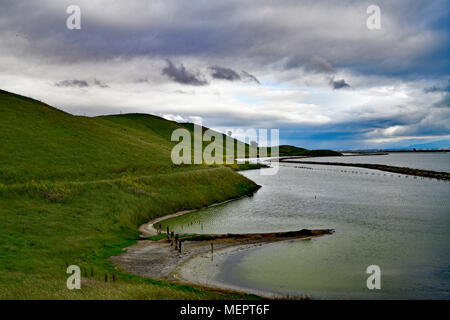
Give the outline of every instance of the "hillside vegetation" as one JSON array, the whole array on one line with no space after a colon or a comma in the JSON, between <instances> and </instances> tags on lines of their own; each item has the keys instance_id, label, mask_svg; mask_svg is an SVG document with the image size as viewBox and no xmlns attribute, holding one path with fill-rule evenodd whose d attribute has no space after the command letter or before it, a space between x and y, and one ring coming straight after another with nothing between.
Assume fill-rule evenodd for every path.
<instances>
[{"instance_id":1,"label":"hillside vegetation","mask_svg":"<svg viewBox=\"0 0 450 320\"><path fill-rule=\"evenodd\" d=\"M170 153L175 142L170 141L172 130L186 126L154 116L139 114L93 117L74 116L35 100L0 90L0 299L117 299L156 299L241 298L236 296L198 290L190 287L132 276L122 272L108 262L107 257L119 253L122 248L135 243L138 236L137 227L149 219L181 210L196 208L254 192L259 187L227 166L186 165L176 166L170 161ZM81 290L67 290L65 268L73 263L82 267L83 283Z\"/></svg>"},{"instance_id":2,"label":"hillside vegetation","mask_svg":"<svg viewBox=\"0 0 450 320\"><path fill-rule=\"evenodd\" d=\"M342 156L342 154L338 152L330 150L310 150L289 145L280 145L279 148L279 156L299 156L312 157L333 156Z\"/></svg>"}]
</instances>

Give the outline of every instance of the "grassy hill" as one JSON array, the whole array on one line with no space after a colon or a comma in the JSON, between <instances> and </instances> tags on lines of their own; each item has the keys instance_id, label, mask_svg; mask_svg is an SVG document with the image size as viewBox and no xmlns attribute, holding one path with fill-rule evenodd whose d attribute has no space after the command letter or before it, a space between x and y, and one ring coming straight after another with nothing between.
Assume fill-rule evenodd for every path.
<instances>
[{"instance_id":1,"label":"grassy hill","mask_svg":"<svg viewBox=\"0 0 450 320\"><path fill-rule=\"evenodd\" d=\"M225 166L188 165L174 166L170 159L171 148L176 143L169 140L172 130L186 126L150 115L134 114L94 117L74 116L35 100L0 90L0 299L81 299L85 298L158 299L237 298L241 297L202 291L189 287L137 277L123 273L108 262L107 257L119 253L122 248L135 242L138 235L137 226L149 219L181 210L195 208L254 192L258 188L254 183ZM83 280L82 290L69 291L66 287L66 266L75 263L82 268ZM104 283L105 273L110 281ZM116 281L110 282L114 272Z\"/></svg>"},{"instance_id":2,"label":"grassy hill","mask_svg":"<svg viewBox=\"0 0 450 320\"><path fill-rule=\"evenodd\" d=\"M31 99L4 92L0 93L0 134L4 143L0 149L0 179L6 183L27 181L32 179L63 180L83 179L101 177L112 177L122 173L138 174L144 172L165 172L175 169L170 160L170 152L174 142L170 141L171 132L175 129L183 128L176 123L152 115L135 114L89 118L71 115L49 106Z\"/></svg>"}]
</instances>

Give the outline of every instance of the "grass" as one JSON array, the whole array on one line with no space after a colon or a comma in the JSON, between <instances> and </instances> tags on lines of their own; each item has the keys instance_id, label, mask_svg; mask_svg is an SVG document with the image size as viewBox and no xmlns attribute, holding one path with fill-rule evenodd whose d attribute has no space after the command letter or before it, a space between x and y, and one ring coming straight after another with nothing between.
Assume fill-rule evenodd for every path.
<instances>
[{"instance_id":1,"label":"grass","mask_svg":"<svg viewBox=\"0 0 450 320\"><path fill-rule=\"evenodd\" d=\"M172 130L184 126L154 116L137 114L89 118L70 115L38 101L0 90L0 134L1 138L0 159L0 299L224 299L249 297L206 291L187 286L141 278L121 272L106 259L121 252L123 248L135 243L138 236L137 226L150 219L182 210L198 208L253 192L258 186L234 170L258 168L253 165L210 166L202 165L173 165L170 159L170 150L175 143L169 140ZM66 267L73 264L80 265L83 278L82 289L69 291L66 287ZM105 273L109 279L105 283Z\"/></svg>"},{"instance_id":2,"label":"grass","mask_svg":"<svg viewBox=\"0 0 450 320\"><path fill-rule=\"evenodd\" d=\"M146 178L129 178L116 181L94 184L68 184L63 187L65 197L49 197L35 185L28 189L4 191L0 203L1 215L0 298L64 298L67 293L61 297L58 292L65 292L66 265L75 264L87 270L95 269L95 277L87 276L92 280L102 281L105 273L118 272L118 283L125 282L130 287L133 282L142 287L142 282L133 278L122 278L121 273L108 262L107 257L120 253L122 248L135 243L138 236L137 226L149 219L184 209L198 208L207 203L222 201L225 194L230 198L252 191L252 187L243 176L231 174L228 168L214 168L206 171L186 172L158 175ZM73 292L69 295L78 298L96 298L100 288L84 290ZM50 283L59 283L60 291L38 292L42 295L36 295L36 288L53 288L47 284L39 283L50 279ZM107 284L102 284L102 288L107 291L101 294L114 298L125 298L119 289L115 295L109 291ZM162 298L177 298L181 295L172 295L173 287L163 295L164 287L157 290ZM23 279L36 279L29 283ZM185 295L190 298L197 298L197 294L193 296ZM30 296L24 295L29 289ZM23 288L25 284L33 287ZM48 189L43 185L43 191Z\"/></svg>"}]
</instances>

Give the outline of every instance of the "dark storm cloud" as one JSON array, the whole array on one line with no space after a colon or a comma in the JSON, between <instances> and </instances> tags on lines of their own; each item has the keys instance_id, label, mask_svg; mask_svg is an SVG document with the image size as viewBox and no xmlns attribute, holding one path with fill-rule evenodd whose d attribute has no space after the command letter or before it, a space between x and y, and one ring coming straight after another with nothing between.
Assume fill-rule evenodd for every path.
<instances>
[{"instance_id":1,"label":"dark storm cloud","mask_svg":"<svg viewBox=\"0 0 450 320\"><path fill-rule=\"evenodd\" d=\"M449 108L450 106L450 95L447 91L447 93L445 93L442 99L434 104L433 103L433 107L440 108Z\"/></svg>"},{"instance_id":2,"label":"dark storm cloud","mask_svg":"<svg viewBox=\"0 0 450 320\"><path fill-rule=\"evenodd\" d=\"M84 80L78 80L74 79L76 80L65 80L55 83L55 86L60 87L76 87L80 88L87 87L89 86L88 82Z\"/></svg>"},{"instance_id":3,"label":"dark storm cloud","mask_svg":"<svg viewBox=\"0 0 450 320\"><path fill-rule=\"evenodd\" d=\"M55 86L60 87L75 87L82 88L89 87L90 85L88 81L84 80L79 80L75 79L73 80L63 80L56 83L55 82ZM95 79L94 78L93 85L102 88L109 88L109 85L105 84L99 80Z\"/></svg>"},{"instance_id":4,"label":"dark storm cloud","mask_svg":"<svg viewBox=\"0 0 450 320\"><path fill-rule=\"evenodd\" d=\"M149 82L148 78L139 78L134 81L136 83L147 83Z\"/></svg>"},{"instance_id":5,"label":"dark storm cloud","mask_svg":"<svg viewBox=\"0 0 450 320\"><path fill-rule=\"evenodd\" d=\"M186 69L183 64L178 67L173 64L171 60L167 59L166 58L167 66L162 69L162 74L166 75L175 82L188 85L201 86L207 85L208 83Z\"/></svg>"},{"instance_id":6,"label":"dark storm cloud","mask_svg":"<svg viewBox=\"0 0 450 320\"><path fill-rule=\"evenodd\" d=\"M284 65L284 68L288 70L291 69L295 69L300 67L304 65L305 65L305 61L300 58L294 57L290 57Z\"/></svg>"},{"instance_id":7,"label":"dark storm cloud","mask_svg":"<svg viewBox=\"0 0 450 320\"><path fill-rule=\"evenodd\" d=\"M211 76L216 79L221 79L231 81L241 80L241 78L239 74L235 71L229 68L222 67L218 66L213 66L208 68L213 71L212 72Z\"/></svg>"},{"instance_id":8,"label":"dark storm cloud","mask_svg":"<svg viewBox=\"0 0 450 320\"><path fill-rule=\"evenodd\" d=\"M315 57L312 57L309 63L309 68L314 71L324 73L335 73L336 71L332 66L331 64L327 62L324 58L317 56L313 56Z\"/></svg>"},{"instance_id":9,"label":"dark storm cloud","mask_svg":"<svg viewBox=\"0 0 450 320\"><path fill-rule=\"evenodd\" d=\"M82 0L78 1L82 14L82 29L74 31L65 29L65 23L68 16L65 11L71 1L65 0L55 2L47 1L39 2L33 1L23 2L3 0L0 15L1 30L25 35L33 55L43 55L66 62L123 57L147 56L177 58L183 56L194 56L214 58L235 58L248 59L261 66L286 60L285 68L304 67L316 72L333 73L334 68L355 70L362 73L371 72L395 76L407 74L448 73L450 63L448 55L449 44L447 40L449 35L447 22L448 8L446 1L423 1L412 4L405 0L394 1L384 0L377 1L382 11L382 30L375 32L366 29L366 8L371 3L352 0L335 2L330 0L304 1L286 0L281 7L276 0L245 1L236 0L207 2L202 0L182 1L169 0L133 1L106 7Z\"/></svg>"},{"instance_id":10,"label":"dark storm cloud","mask_svg":"<svg viewBox=\"0 0 450 320\"><path fill-rule=\"evenodd\" d=\"M102 88L109 88L109 85L106 84L100 81L101 80L94 79L94 85L95 85Z\"/></svg>"},{"instance_id":11,"label":"dark storm cloud","mask_svg":"<svg viewBox=\"0 0 450 320\"><path fill-rule=\"evenodd\" d=\"M254 82L260 85L260 81L253 75L243 70L242 70L240 74L239 74L234 70L230 68L223 67L217 66L213 66L208 68L212 70L212 72L211 76L216 79L221 79L231 81L238 81L240 80Z\"/></svg>"},{"instance_id":12,"label":"dark storm cloud","mask_svg":"<svg viewBox=\"0 0 450 320\"><path fill-rule=\"evenodd\" d=\"M338 89L347 88L351 86L343 79L337 80L331 79L330 82L331 87L334 89Z\"/></svg>"},{"instance_id":13,"label":"dark storm cloud","mask_svg":"<svg viewBox=\"0 0 450 320\"><path fill-rule=\"evenodd\" d=\"M306 56L300 56L292 57L288 58L287 62L285 63L284 68L288 70L303 67L308 70L313 72L331 74L337 73L335 69L327 60L320 56L316 55L310 58Z\"/></svg>"},{"instance_id":14,"label":"dark storm cloud","mask_svg":"<svg viewBox=\"0 0 450 320\"><path fill-rule=\"evenodd\" d=\"M426 93L443 93L442 99L432 105L433 107L440 108L445 108L450 107L450 79L447 84L448 85L436 86L436 85L431 87L425 88L424 91Z\"/></svg>"},{"instance_id":15,"label":"dark storm cloud","mask_svg":"<svg viewBox=\"0 0 450 320\"><path fill-rule=\"evenodd\" d=\"M424 89L425 94L426 93L441 92L450 92L450 80L449 83L445 86L434 86L427 88Z\"/></svg>"},{"instance_id":16,"label":"dark storm cloud","mask_svg":"<svg viewBox=\"0 0 450 320\"><path fill-rule=\"evenodd\" d=\"M253 75L243 70L242 73L242 78L247 80L249 81L253 81L257 83L258 84L260 84L260 81Z\"/></svg>"}]
</instances>

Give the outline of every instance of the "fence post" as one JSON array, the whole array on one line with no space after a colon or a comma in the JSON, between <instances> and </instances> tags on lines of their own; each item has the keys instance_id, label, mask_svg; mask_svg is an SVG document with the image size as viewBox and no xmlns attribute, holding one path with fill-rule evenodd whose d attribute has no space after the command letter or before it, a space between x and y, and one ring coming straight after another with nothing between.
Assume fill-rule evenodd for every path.
<instances>
[{"instance_id":1,"label":"fence post","mask_svg":"<svg viewBox=\"0 0 450 320\"><path fill-rule=\"evenodd\" d=\"M213 252L214 254L213 249L213 244L211 241L211 261L213 261Z\"/></svg>"}]
</instances>

